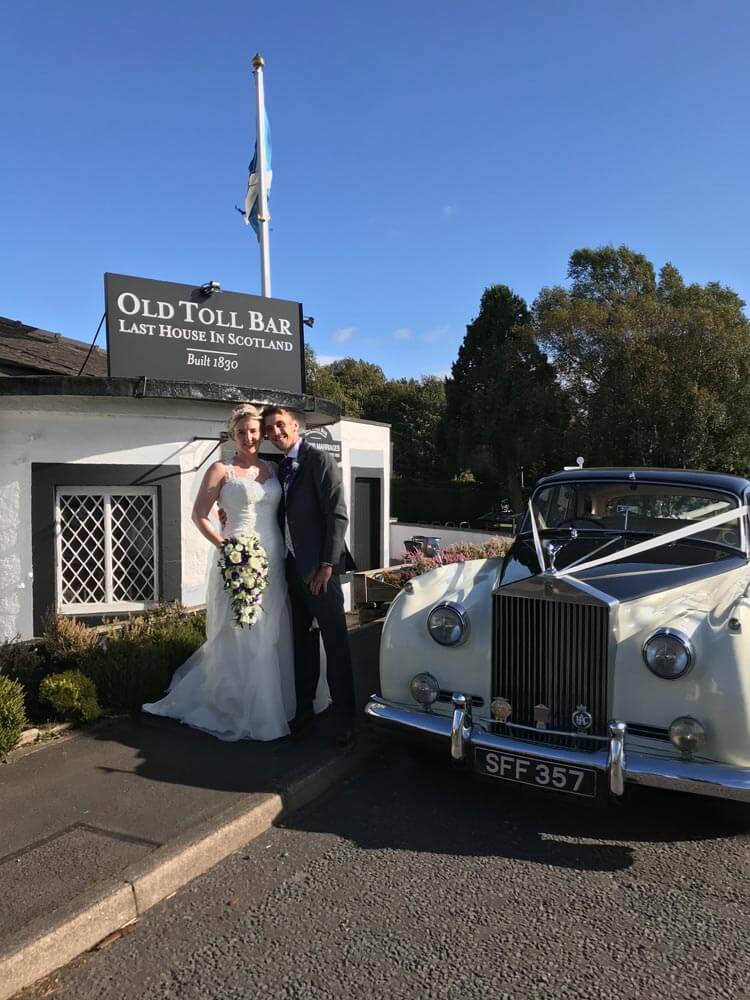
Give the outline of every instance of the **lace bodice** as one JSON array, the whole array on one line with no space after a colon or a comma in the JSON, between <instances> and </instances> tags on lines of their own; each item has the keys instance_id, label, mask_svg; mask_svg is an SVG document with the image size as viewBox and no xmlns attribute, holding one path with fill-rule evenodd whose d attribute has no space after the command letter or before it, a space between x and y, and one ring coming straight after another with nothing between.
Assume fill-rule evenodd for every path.
<instances>
[{"instance_id":1,"label":"lace bodice","mask_svg":"<svg viewBox=\"0 0 750 1000\"><path fill-rule=\"evenodd\" d=\"M251 467L243 476L238 476L234 466L227 464L227 477L219 493L219 504L228 517L222 532L223 537L250 532L256 533L265 548L273 548L283 543L277 520L277 508L282 496L282 489L271 464L263 463L262 469ZM262 483L258 479L259 474L268 476Z\"/></svg>"}]
</instances>

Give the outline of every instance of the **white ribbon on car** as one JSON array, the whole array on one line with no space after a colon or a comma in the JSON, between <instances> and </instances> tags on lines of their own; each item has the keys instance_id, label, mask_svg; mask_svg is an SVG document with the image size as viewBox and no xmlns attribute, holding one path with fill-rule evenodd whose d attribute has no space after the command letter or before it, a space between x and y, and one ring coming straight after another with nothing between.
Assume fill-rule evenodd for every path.
<instances>
[{"instance_id":1,"label":"white ribbon on car","mask_svg":"<svg viewBox=\"0 0 750 1000\"><path fill-rule=\"evenodd\" d=\"M530 498L528 504L531 523L534 546L537 559L542 571L546 571L546 566L540 537L535 514L532 505Z\"/></svg>"},{"instance_id":2,"label":"white ribbon on car","mask_svg":"<svg viewBox=\"0 0 750 1000\"><path fill-rule=\"evenodd\" d=\"M574 563L564 569L558 570L553 569L549 571L559 576L576 575L587 570L649 551L698 534L728 522L745 516L749 510L748 506L744 505L684 527L654 537L627 547L619 551L585 562ZM540 565L547 573L535 516L529 500L535 549ZM740 527L742 551L747 553L744 523Z\"/></svg>"}]
</instances>

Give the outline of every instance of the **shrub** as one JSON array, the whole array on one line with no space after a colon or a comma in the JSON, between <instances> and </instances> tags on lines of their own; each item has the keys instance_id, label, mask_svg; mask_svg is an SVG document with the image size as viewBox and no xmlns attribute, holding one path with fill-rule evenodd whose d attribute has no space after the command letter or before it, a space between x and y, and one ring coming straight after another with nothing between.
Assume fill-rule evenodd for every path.
<instances>
[{"instance_id":1,"label":"shrub","mask_svg":"<svg viewBox=\"0 0 750 1000\"><path fill-rule=\"evenodd\" d=\"M39 693L40 700L51 705L59 717L89 722L97 718L101 713L97 698L97 691L94 682L79 670L72 670L48 676L41 682Z\"/></svg>"},{"instance_id":2,"label":"shrub","mask_svg":"<svg viewBox=\"0 0 750 1000\"><path fill-rule=\"evenodd\" d=\"M48 721L49 711L40 705L38 698L39 685L44 676L50 672L50 667L37 649L17 637L4 641L0 647L0 675L19 682L24 690L27 718L36 722Z\"/></svg>"},{"instance_id":3,"label":"shrub","mask_svg":"<svg viewBox=\"0 0 750 1000\"><path fill-rule=\"evenodd\" d=\"M43 652L54 670L78 668L79 664L97 645L99 641L97 634L74 618L58 614L50 609L42 621Z\"/></svg>"},{"instance_id":4,"label":"shrub","mask_svg":"<svg viewBox=\"0 0 750 1000\"><path fill-rule=\"evenodd\" d=\"M119 632L112 631L107 635L105 643L91 651L81 663L81 668L96 684L102 702L115 711L137 712L143 703L157 700L162 697L174 672L205 640L205 617L201 615L187 616L179 605L170 605L129 620L122 625Z\"/></svg>"},{"instance_id":5,"label":"shrub","mask_svg":"<svg viewBox=\"0 0 750 1000\"><path fill-rule=\"evenodd\" d=\"M23 688L19 682L0 675L0 757L4 756L18 744L26 720Z\"/></svg>"}]
</instances>

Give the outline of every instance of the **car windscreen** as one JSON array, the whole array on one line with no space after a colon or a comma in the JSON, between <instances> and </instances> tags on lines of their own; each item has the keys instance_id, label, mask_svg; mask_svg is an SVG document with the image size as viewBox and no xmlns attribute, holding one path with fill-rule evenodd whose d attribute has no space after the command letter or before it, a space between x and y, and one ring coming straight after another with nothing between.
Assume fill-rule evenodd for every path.
<instances>
[{"instance_id":1,"label":"car windscreen","mask_svg":"<svg viewBox=\"0 0 750 1000\"><path fill-rule=\"evenodd\" d=\"M694 487L628 482L601 482L560 483L544 487L534 494L532 501L539 529L570 528L646 534L664 534L726 512L739 506L738 498L730 495ZM735 519L697 534L696 538L741 548L740 520ZM531 530L528 516L521 530Z\"/></svg>"}]
</instances>

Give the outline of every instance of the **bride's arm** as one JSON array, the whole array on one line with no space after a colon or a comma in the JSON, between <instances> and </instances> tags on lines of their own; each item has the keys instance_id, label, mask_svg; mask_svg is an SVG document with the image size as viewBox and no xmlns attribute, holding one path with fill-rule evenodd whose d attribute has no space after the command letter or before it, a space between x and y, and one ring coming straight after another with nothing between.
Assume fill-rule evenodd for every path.
<instances>
[{"instance_id":1,"label":"bride's arm","mask_svg":"<svg viewBox=\"0 0 750 1000\"><path fill-rule=\"evenodd\" d=\"M216 530L208 516L217 501L221 487L226 477L226 471L223 463L216 461L207 469L193 507L192 519L201 534L217 547L221 546L224 540Z\"/></svg>"}]
</instances>

